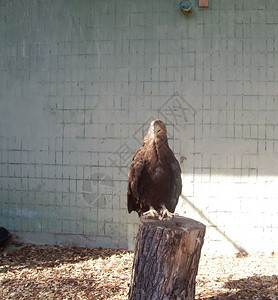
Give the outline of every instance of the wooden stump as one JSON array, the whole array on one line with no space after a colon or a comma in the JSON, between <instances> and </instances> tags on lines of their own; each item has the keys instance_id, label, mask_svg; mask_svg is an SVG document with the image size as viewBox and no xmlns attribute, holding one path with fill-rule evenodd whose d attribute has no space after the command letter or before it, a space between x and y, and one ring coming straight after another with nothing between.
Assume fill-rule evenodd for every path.
<instances>
[{"instance_id":1,"label":"wooden stump","mask_svg":"<svg viewBox=\"0 0 278 300\"><path fill-rule=\"evenodd\" d=\"M142 216L140 220L139 230L137 235L131 280L129 292L129 300L151 300L158 299L168 300L181 299L192 300L195 296L195 281L198 269L198 265L205 234L205 225L192 219L176 216L170 220L158 220L154 218Z\"/></svg>"}]
</instances>

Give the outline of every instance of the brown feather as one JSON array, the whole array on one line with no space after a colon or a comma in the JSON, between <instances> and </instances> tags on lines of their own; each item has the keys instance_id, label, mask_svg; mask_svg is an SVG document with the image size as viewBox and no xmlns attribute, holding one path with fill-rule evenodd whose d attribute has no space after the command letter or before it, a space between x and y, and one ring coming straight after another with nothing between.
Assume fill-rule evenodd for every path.
<instances>
[{"instance_id":1,"label":"brown feather","mask_svg":"<svg viewBox=\"0 0 278 300\"><path fill-rule=\"evenodd\" d=\"M148 132L143 141L143 145L138 150L134 156L129 170L128 179L128 189L127 196L128 212L135 211L140 215L148 210L152 207L157 210L165 206L169 211L173 213L176 207L182 189L181 174L180 166L168 144L167 132L165 124L160 119L152 121Z\"/></svg>"}]
</instances>

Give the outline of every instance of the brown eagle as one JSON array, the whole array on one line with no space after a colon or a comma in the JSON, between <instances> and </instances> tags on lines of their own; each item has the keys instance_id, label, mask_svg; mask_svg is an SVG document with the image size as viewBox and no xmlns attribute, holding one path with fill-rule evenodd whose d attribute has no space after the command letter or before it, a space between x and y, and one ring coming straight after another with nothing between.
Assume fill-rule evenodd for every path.
<instances>
[{"instance_id":1,"label":"brown eagle","mask_svg":"<svg viewBox=\"0 0 278 300\"><path fill-rule=\"evenodd\" d=\"M176 207L182 189L181 172L180 166L172 151L169 147L166 127L163 121L157 119L152 121L147 134L143 140L143 146L139 148L134 156L129 170L128 179L127 204L129 213L136 211L140 217L144 213L153 215L159 215L163 218L172 216Z\"/></svg>"}]
</instances>

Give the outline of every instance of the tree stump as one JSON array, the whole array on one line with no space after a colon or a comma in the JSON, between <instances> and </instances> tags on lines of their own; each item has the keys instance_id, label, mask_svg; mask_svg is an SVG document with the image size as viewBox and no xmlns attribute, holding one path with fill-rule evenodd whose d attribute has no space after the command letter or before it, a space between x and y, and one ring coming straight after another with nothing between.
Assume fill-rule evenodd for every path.
<instances>
[{"instance_id":1,"label":"tree stump","mask_svg":"<svg viewBox=\"0 0 278 300\"><path fill-rule=\"evenodd\" d=\"M170 299L168 300L181 299L192 300L195 296L195 281L198 269L200 256L206 229L205 225L195 220L179 216L175 216L170 220L158 220L152 217L141 216L136 242L132 273L128 300L151 300Z\"/></svg>"}]
</instances>

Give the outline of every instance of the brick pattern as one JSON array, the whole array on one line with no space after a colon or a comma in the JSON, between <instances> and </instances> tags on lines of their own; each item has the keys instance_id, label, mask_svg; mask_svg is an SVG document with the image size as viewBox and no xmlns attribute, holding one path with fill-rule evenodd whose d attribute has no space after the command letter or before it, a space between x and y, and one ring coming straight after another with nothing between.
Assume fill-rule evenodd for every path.
<instances>
[{"instance_id":1,"label":"brick pattern","mask_svg":"<svg viewBox=\"0 0 278 300\"><path fill-rule=\"evenodd\" d=\"M0 53L0 156L0 214L1 224L30 240L51 243L74 243L91 246L133 247L138 222L136 214L128 215L126 209L126 190L128 166L152 119L160 118L167 123L170 144L181 164L183 175L183 194L178 205L178 213L203 221L208 227L205 247L210 250L235 251L240 249L272 251L277 245L277 187L278 117L277 50L278 4L274 1L211 1L209 9L199 9L196 1L191 15L184 15L173 1L108 1L69 1L60 3L56 1L7 1L1 2L0 19L1 46Z\"/></svg>"}]
</instances>

